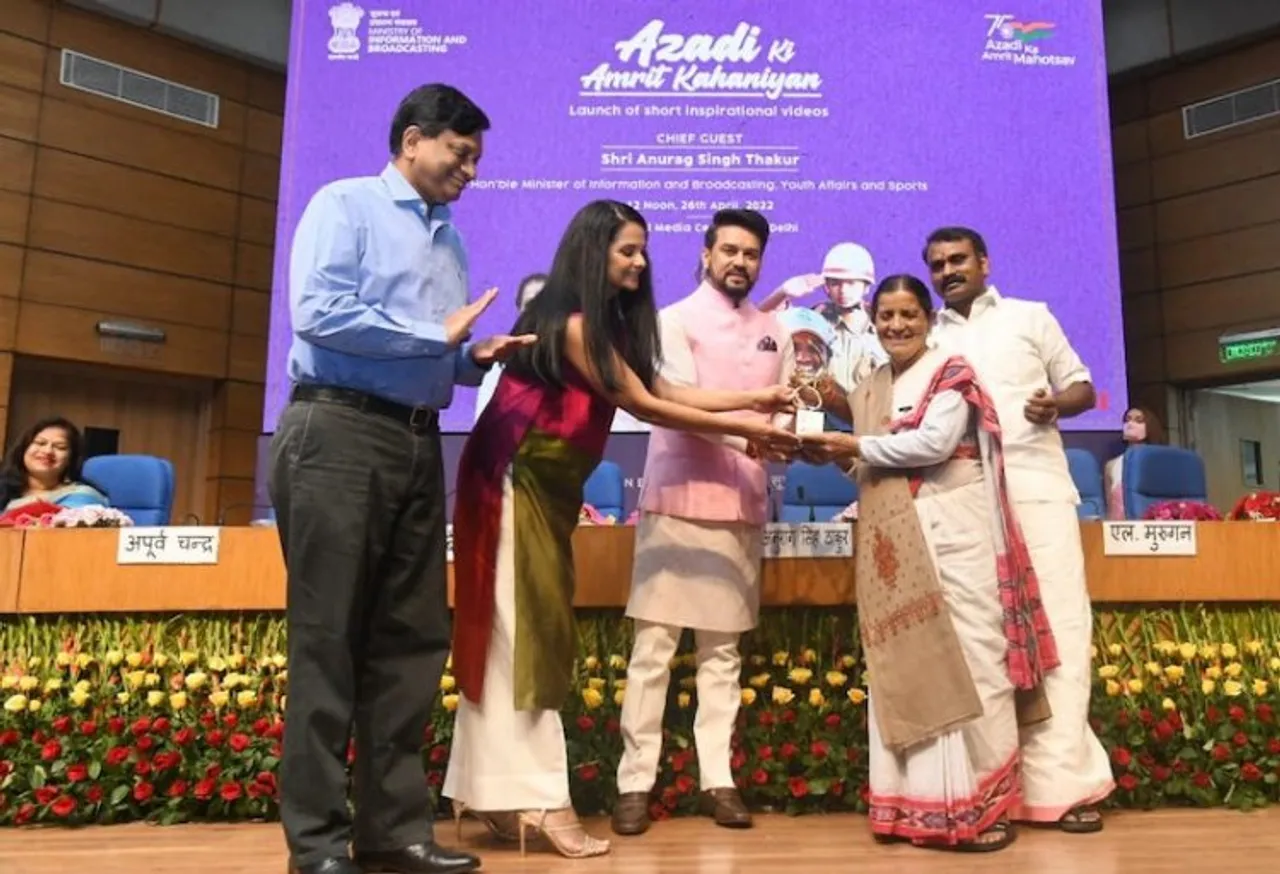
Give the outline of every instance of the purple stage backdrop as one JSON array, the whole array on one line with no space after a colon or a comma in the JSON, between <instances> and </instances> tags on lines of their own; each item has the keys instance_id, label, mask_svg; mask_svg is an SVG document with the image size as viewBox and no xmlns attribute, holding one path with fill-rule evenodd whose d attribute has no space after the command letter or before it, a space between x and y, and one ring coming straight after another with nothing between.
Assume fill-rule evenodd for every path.
<instances>
[{"instance_id":1,"label":"purple stage backdrop","mask_svg":"<svg viewBox=\"0 0 1280 874\"><path fill-rule=\"evenodd\" d=\"M287 262L296 221L314 191L334 178L378 174L386 162L389 121L402 95L431 80L456 84L493 118L479 179L455 207L456 220L469 244L472 293L496 284L504 294L479 323L477 334L508 331L514 319L514 291L523 274L546 269L570 215L590 199L610 197L636 204L652 224L650 246L660 304L689 293L706 221L720 205L757 207L775 223L758 292L762 295L795 274L816 272L831 245L852 240L870 249L880 276L909 270L923 276L921 242L939 224L966 224L980 230L990 243L993 280L1005 293L1047 301L1094 374L1101 399L1098 410L1062 424L1071 430L1114 430L1126 398L1101 7L1099 0L1017 0L1006 7L986 0L792 0L788 2L643 0L614 3L558 0L553 9L521 0L405 0L392 4L294 0L264 429L272 432L288 392ZM460 388L442 422L445 431L466 432L474 419L475 390Z\"/></svg>"}]
</instances>

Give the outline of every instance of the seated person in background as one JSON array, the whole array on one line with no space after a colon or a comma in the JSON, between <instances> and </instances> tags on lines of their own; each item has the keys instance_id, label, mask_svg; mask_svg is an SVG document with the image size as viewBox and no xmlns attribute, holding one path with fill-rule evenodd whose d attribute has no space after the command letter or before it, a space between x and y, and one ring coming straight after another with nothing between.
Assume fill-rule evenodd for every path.
<instances>
[{"instance_id":1,"label":"seated person in background","mask_svg":"<svg viewBox=\"0 0 1280 874\"><path fill-rule=\"evenodd\" d=\"M83 478L84 446L82 433L72 422L60 417L50 417L39 421L22 434L11 446L0 465L0 513L7 515L12 511L31 510L42 504L64 509L92 506L109 506L109 501L103 491Z\"/></svg>"},{"instance_id":2,"label":"seated person in background","mask_svg":"<svg viewBox=\"0 0 1280 874\"><path fill-rule=\"evenodd\" d=\"M1130 407L1124 415L1122 435L1127 451L1128 446L1147 444L1162 444L1166 442L1164 431L1161 421L1150 409L1143 407ZM1107 518L1114 520L1121 520L1125 518L1123 494L1123 467L1124 453L1107 462L1104 468L1104 486L1107 503Z\"/></svg>"}]
</instances>

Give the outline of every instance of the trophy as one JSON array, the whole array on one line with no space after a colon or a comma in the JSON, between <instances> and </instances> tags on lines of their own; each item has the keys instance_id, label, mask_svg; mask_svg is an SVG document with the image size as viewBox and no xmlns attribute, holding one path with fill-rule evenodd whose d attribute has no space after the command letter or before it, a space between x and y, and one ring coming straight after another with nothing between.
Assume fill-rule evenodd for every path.
<instances>
[{"instance_id":1,"label":"trophy","mask_svg":"<svg viewBox=\"0 0 1280 874\"><path fill-rule=\"evenodd\" d=\"M800 436L819 434L825 430L825 417L822 393L818 385L825 379L830 379L828 368L835 336L834 328L823 316L814 310L798 308L789 308L778 314L777 318L791 335L795 354L795 366L792 382L796 389L797 410L794 416L793 431Z\"/></svg>"}]
</instances>

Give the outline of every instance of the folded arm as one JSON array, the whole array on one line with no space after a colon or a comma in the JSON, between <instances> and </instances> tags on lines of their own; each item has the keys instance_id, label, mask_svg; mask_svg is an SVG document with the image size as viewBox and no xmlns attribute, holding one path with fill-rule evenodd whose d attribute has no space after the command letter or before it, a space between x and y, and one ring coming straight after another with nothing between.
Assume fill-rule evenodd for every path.
<instances>
[{"instance_id":1,"label":"folded arm","mask_svg":"<svg viewBox=\"0 0 1280 874\"><path fill-rule=\"evenodd\" d=\"M379 359L441 357L458 351L447 342L445 325L388 311L382 302L365 301L358 295L361 254L361 231L350 219L347 208L334 191L325 189L309 203L298 226L291 257L289 289L293 328L299 338L319 347L361 357Z\"/></svg>"},{"instance_id":2,"label":"folded arm","mask_svg":"<svg viewBox=\"0 0 1280 874\"><path fill-rule=\"evenodd\" d=\"M860 437L859 454L863 463L876 467L895 469L905 469L931 466L950 459L968 429L970 415L968 405L958 391L946 391L936 395L929 404L918 428L889 435Z\"/></svg>"}]
</instances>

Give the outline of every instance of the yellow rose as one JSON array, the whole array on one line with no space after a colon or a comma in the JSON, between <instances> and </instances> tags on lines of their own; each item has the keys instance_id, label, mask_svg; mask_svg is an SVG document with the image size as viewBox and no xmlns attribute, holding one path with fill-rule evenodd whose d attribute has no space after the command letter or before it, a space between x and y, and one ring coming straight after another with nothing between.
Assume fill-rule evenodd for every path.
<instances>
[{"instance_id":1,"label":"yellow rose","mask_svg":"<svg viewBox=\"0 0 1280 874\"><path fill-rule=\"evenodd\" d=\"M181 663L184 667L189 667L195 664L198 659L197 653L183 650L185 651L180 652L179 659Z\"/></svg>"},{"instance_id":2,"label":"yellow rose","mask_svg":"<svg viewBox=\"0 0 1280 874\"><path fill-rule=\"evenodd\" d=\"M589 671L596 671L600 666L599 660L595 655L584 658L584 668Z\"/></svg>"},{"instance_id":3,"label":"yellow rose","mask_svg":"<svg viewBox=\"0 0 1280 874\"><path fill-rule=\"evenodd\" d=\"M24 675L19 679L18 688L22 691L27 692L36 689L40 684L39 679L31 675Z\"/></svg>"},{"instance_id":4,"label":"yellow rose","mask_svg":"<svg viewBox=\"0 0 1280 874\"><path fill-rule=\"evenodd\" d=\"M445 669L447 671L452 671L452 655L451 651L446 658Z\"/></svg>"},{"instance_id":5,"label":"yellow rose","mask_svg":"<svg viewBox=\"0 0 1280 874\"><path fill-rule=\"evenodd\" d=\"M164 669L169 663L170 659L165 653L156 653L153 657L153 666L158 669Z\"/></svg>"},{"instance_id":6,"label":"yellow rose","mask_svg":"<svg viewBox=\"0 0 1280 874\"><path fill-rule=\"evenodd\" d=\"M28 704L29 711L36 712L42 708L43 702L38 698L36 699L31 699Z\"/></svg>"},{"instance_id":7,"label":"yellow rose","mask_svg":"<svg viewBox=\"0 0 1280 874\"><path fill-rule=\"evenodd\" d=\"M1177 652L1178 648L1177 644L1171 641L1165 639L1155 643L1155 648L1160 655L1170 656Z\"/></svg>"},{"instance_id":8,"label":"yellow rose","mask_svg":"<svg viewBox=\"0 0 1280 874\"><path fill-rule=\"evenodd\" d=\"M758 696L755 690L749 687L745 687L740 690L741 698L741 703L746 706L752 705Z\"/></svg>"},{"instance_id":9,"label":"yellow rose","mask_svg":"<svg viewBox=\"0 0 1280 874\"><path fill-rule=\"evenodd\" d=\"M1227 676L1237 680L1243 674L1243 665L1238 662L1230 662L1224 669Z\"/></svg>"},{"instance_id":10,"label":"yellow rose","mask_svg":"<svg viewBox=\"0 0 1280 874\"><path fill-rule=\"evenodd\" d=\"M1153 661L1148 661L1145 665L1145 669L1148 674L1155 677L1159 677L1164 673L1161 665Z\"/></svg>"},{"instance_id":11,"label":"yellow rose","mask_svg":"<svg viewBox=\"0 0 1280 874\"><path fill-rule=\"evenodd\" d=\"M1171 712L1177 709L1176 703L1170 698L1166 698L1162 699L1161 706L1164 711Z\"/></svg>"},{"instance_id":12,"label":"yellow rose","mask_svg":"<svg viewBox=\"0 0 1280 874\"><path fill-rule=\"evenodd\" d=\"M147 672L144 677L144 685L150 689L159 685L161 679L159 674L152 672Z\"/></svg>"},{"instance_id":13,"label":"yellow rose","mask_svg":"<svg viewBox=\"0 0 1280 874\"><path fill-rule=\"evenodd\" d=\"M236 672L228 672L222 679L220 684L221 688L225 689L230 691L247 684L247 678Z\"/></svg>"},{"instance_id":14,"label":"yellow rose","mask_svg":"<svg viewBox=\"0 0 1280 874\"><path fill-rule=\"evenodd\" d=\"M72 705L78 708L84 706L89 700L89 696L87 692L82 690L75 689L68 695Z\"/></svg>"},{"instance_id":15,"label":"yellow rose","mask_svg":"<svg viewBox=\"0 0 1280 874\"><path fill-rule=\"evenodd\" d=\"M63 684L61 679L55 677L46 681L44 688L46 693L50 693L55 692L61 689Z\"/></svg>"},{"instance_id":16,"label":"yellow rose","mask_svg":"<svg viewBox=\"0 0 1280 874\"><path fill-rule=\"evenodd\" d=\"M221 708L225 706L229 703L230 697L227 691L219 690L212 693L209 697L210 703L216 708Z\"/></svg>"},{"instance_id":17,"label":"yellow rose","mask_svg":"<svg viewBox=\"0 0 1280 874\"><path fill-rule=\"evenodd\" d=\"M828 685L835 687L842 687L847 683L848 679L847 675L839 671L832 670L826 673L825 678Z\"/></svg>"},{"instance_id":18,"label":"yellow rose","mask_svg":"<svg viewBox=\"0 0 1280 874\"><path fill-rule=\"evenodd\" d=\"M845 655L840 658L840 663L843 669L849 670L856 666L856 659L850 655Z\"/></svg>"},{"instance_id":19,"label":"yellow rose","mask_svg":"<svg viewBox=\"0 0 1280 874\"><path fill-rule=\"evenodd\" d=\"M812 672L809 668L798 667L792 669L789 673L789 679L794 683L798 685L805 685L812 679Z\"/></svg>"},{"instance_id":20,"label":"yellow rose","mask_svg":"<svg viewBox=\"0 0 1280 874\"><path fill-rule=\"evenodd\" d=\"M285 667L287 660L284 655L277 654L270 657L270 663L274 668L279 669Z\"/></svg>"},{"instance_id":21,"label":"yellow rose","mask_svg":"<svg viewBox=\"0 0 1280 874\"><path fill-rule=\"evenodd\" d=\"M805 648L801 655L801 660L803 664L810 665L817 661L818 656L815 650L811 648Z\"/></svg>"},{"instance_id":22,"label":"yellow rose","mask_svg":"<svg viewBox=\"0 0 1280 874\"><path fill-rule=\"evenodd\" d=\"M116 699L117 703L123 706L128 704L131 699L130 693L126 691L122 691L116 695Z\"/></svg>"},{"instance_id":23,"label":"yellow rose","mask_svg":"<svg viewBox=\"0 0 1280 874\"><path fill-rule=\"evenodd\" d=\"M749 680L749 684L757 688L763 688L769 684L771 678L768 673L762 673L752 676Z\"/></svg>"},{"instance_id":24,"label":"yellow rose","mask_svg":"<svg viewBox=\"0 0 1280 874\"><path fill-rule=\"evenodd\" d=\"M456 679L450 674L446 673L441 675L440 686L440 690L443 692L451 692L456 686Z\"/></svg>"},{"instance_id":25,"label":"yellow rose","mask_svg":"<svg viewBox=\"0 0 1280 874\"><path fill-rule=\"evenodd\" d=\"M1184 661L1190 661L1195 657L1197 650L1193 644L1187 643L1179 645L1179 654Z\"/></svg>"},{"instance_id":26,"label":"yellow rose","mask_svg":"<svg viewBox=\"0 0 1280 874\"><path fill-rule=\"evenodd\" d=\"M111 650L106 653L105 660L108 665L113 667L118 665L124 660L124 654L118 650Z\"/></svg>"},{"instance_id":27,"label":"yellow rose","mask_svg":"<svg viewBox=\"0 0 1280 874\"><path fill-rule=\"evenodd\" d=\"M772 699L774 703L785 706L790 704L794 699L794 694L790 689L780 686L775 686L772 691Z\"/></svg>"},{"instance_id":28,"label":"yellow rose","mask_svg":"<svg viewBox=\"0 0 1280 874\"><path fill-rule=\"evenodd\" d=\"M28 659L27 664L29 669L37 669L43 665L43 659L38 656L33 656Z\"/></svg>"},{"instance_id":29,"label":"yellow rose","mask_svg":"<svg viewBox=\"0 0 1280 874\"><path fill-rule=\"evenodd\" d=\"M1251 640L1246 643L1245 648L1248 653L1255 656L1260 654L1263 650L1264 644L1259 640Z\"/></svg>"},{"instance_id":30,"label":"yellow rose","mask_svg":"<svg viewBox=\"0 0 1280 874\"><path fill-rule=\"evenodd\" d=\"M815 687L810 689L809 696L809 703L812 708L821 708L825 706L827 702L822 692L819 688Z\"/></svg>"},{"instance_id":31,"label":"yellow rose","mask_svg":"<svg viewBox=\"0 0 1280 874\"><path fill-rule=\"evenodd\" d=\"M126 657L126 662L130 668L137 668L141 666L143 661L142 655L137 652L131 652Z\"/></svg>"},{"instance_id":32,"label":"yellow rose","mask_svg":"<svg viewBox=\"0 0 1280 874\"><path fill-rule=\"evenodd\" d=\"M691 703L691 695L687 692L680 692L677 697L677 704L682 709L687 709Z\"/></svg>"},{"instance_id":33,"label":"yellow rose","mask_svg":"<svg viewBox=\"0 0 1280 874\"><path fill-rule=\"evenodd\" d=\"M1223 691L1226 696L1234 698L1240 696L1244 690L1244 685L1237 681L1228 679L1223 684Z\"/></svg>"},{"instance_id":34,"label":"yellow rose","mask_svg":"<svg viewBox=\"0 0 1280 874\"><path fill-rule=\"evenodd\" d=\"M165 693L159 690L150 690L147 695L147 703L150 707L157 708L163 705L166 699Z\"/></svg>"},{"instance_id":35,"label":"yellow rose","mask_svg":"<svg viewBox=\"0 0 1280 874\"><path fill-rule=\"evenodd\" d=\"M193 691L200 689L207 685L208 677L204 672L197 671L185 676L184 682L187 689Z\"/></svg>"},{"instance_id":36,"label":"yellow rose","mask_svg":"<svg viewBox=\"0 0 1280 874\"><path fill-rule=\"evenodd\" d=\"M625 689L619 687L614 694L614 701L617 707L622 707L625 695Z\"/></svg>"},{"instance_id":37,"label":"yellow rose","mask_svg":"<svg viewBox=\"0 0 1280 874\"><path fill-rule=\"evenodd\" d=\"M1123 649L1119 643L1112 643L1107 647L1109 655L1113 657L1117 657L1121 655L1123 651Z\"/></svg>"},{"instance_id":38,"label":"yellow rose","mask_svg":"<svg viewBox=\"0 0 1280 874\"><path fill-rule=\"evenodd\" d=\"M225 671L227 667L225 659L219 656L215 656L207 659L206 666L210 671L219 673Z\"/></svg>"},{"instance_id":39,"label":"yellow rose","mask_svg":"<svg viewBox=\"0 0 1280 874\"><path fill-rule=\"evenodd\" d=\"M93 658L89 654L81 652L75 656L75 662L76 666L83 669L87 667L93 663Z\"/></svg>"},{"instance_id":40,"label":"yellow rose","mask_svg":"<svg viewBox=\"0 0 1280 874\"><path fill-rule=\"evenodd\" d=\"M70 666L74 663L74 658L71 653L64 651L60 651L55 658L55 664L62 669Z\"/></svg>"},{"instance_id":41,"label":"yellow rose","mask_svg":"<svg viewBox=\"0 0 1280 874\"><path fill-rule=\"evenodd\" d=\"M1202 682L1202 694L1207 696L1213 694L1216 689L1216 683L1210 679L1204 679Z\"/></svg>"},{"instance_id":42,"label":"yellow rose","mask_svg":"<svg viewBox=\"0 0 1280 874\"><path fill-rule=\"evenodd\" d=\"M241 653L237 652L232 654L227 657L227 664L233 669L238 671L244 668L246 661L245 656Z\"/></svg>"},{"instance_id":43,"label":"yellow rose","mask_svg":"<svg viewBox=\"0 0 1280 874\"><path fill-rule=\"evenodd\" d=\"M1106 694L1111 697L1117 696L1121 693L1122 687L1116 680L1107 680L1105 686Z\"/></svg>"},{"instance_id":44,"label":"yellow rose","mask_svg":"<svg viewBox=\"0 0 1280 874\"><path fill-rule=\"evenodd\" d=\"M1252 687L1254 695L1260 697L1266 695L1269 689L1269 685L1267 681L1262 679L1254 679Z\"/></svg>"},{"instance_id":45,"label":"yellow rose","mask_svg":"<svg viewBox=\"0 0 1280 874\"><path fill-rule=\"evenodd\" d=\"M141 687L145 678L145 672L138 670L126 672L124 678L129 688L135 690Z\"/></svg>"},{"instance_id":46,"label":"yellow rose","mask_svg":"<svg viewBox=\"0 0 1280 874\"><path fill-rule=\"evenodd\" d=\"M1170 681L1176 684L1181 682L1185 676L1185 669L1179 665L1170 665L1164 668L1165 677Z\"/></svg>"},{"instance_id":47,"label":"yellow rose","mask_svg":"<svg viewBox=\"0 0 1280 874\"><path fill-rule=\"evenodd\" d=\"M74 684L73 691L87 692L91 689L91 684L86 680L81 679Z\"/></svg>"},{"instance_id":48,"label":"yellow rose","mask_svg":"<svg viewBox=\"0 0 1280 874\"><path fill-rule=\"evenodd\" d=\"M847 692L847 696L850 702L855 705L861 705L866 699L866 694L861 688L853 687Z\"/></svg>"},{"instance_id":49,"label":"yellow rose","mask_svg":"<svg viewBox=\"0 0 1280 874\"><path fill-rule=\"evenodd\" d=\"M627 661L622 656L615 654L609 656L608 662L610 667L615 670L625 670L628 665Z\"/></svg>"},{"instance_id":50,"label":"yellow rose","mask_svg":"<svg viewBox=\"0 0 1280 874\"><path fill-rule=\"evenodd\" d=\"M1216 665L1212 665L1205 669L1204 675L1210 679L1216 680L1221 678L1222 674L1222 670Z\"/></svg>"},{"instance_id":51,"label":"yellow rose","mask_svg":"<svg viewBox=\"0 0 1280 874\"><path fill-rule=\"evenodd\" d=\"M1119 667L1114 665L1104 665L1099 667L1098 672L1098 676L1103 679L1112 679L1118 676L1120 672Z\"/></svg>"},{"instance_id":52,"label":"yellow rose","mask_svg":"<svg viewBox=\"0 0 1280 874\"><path fill-rule=\"evenodd\" d=\"M258 696L256 692L250 689L244 689L237 694L236 698L236 702L239 707L243 709L247 709L258 705Z\"/></svg>"},{"instance_id":53,"label":"yellow rose","mask_svg":"<svg viewBox=\"0 0 1280 874\"><path fill-rule=\"evenodd\" d=\"M604 702L603 696L599 690L587 686L582 692L582 698L585 706L589 709L593 710L599 708Z\"/></svg>"},{"instance_id":54,"label":"yellow rose","mask_svg":"<svg viewBox=\"0 0 1280 874\"><path fill-rule=\"evenodd\" d=\"M169 696L170 707L174 710L181 710L185 708L187 704L187 696L185 692L178 691Z\"/></svg>"},{"instance_id":55,"label":"yellow rose","mask_svg":"<svg viewBox=\"0 0 1280 874\"><path fill-rule=\"evenodd\" d=\"M1202 644L1199 649L1200 657L1206 660L1212 660L1217 658L1219 653L1219 647L1215 644Z\"/></svg>"},{"instance_id":56,"label":"yellow rose","mask_svg":"<svg viewBox=\"0 0 1280 874\"><path fill-rule=\"evenodd\" d=\"M1221 646L1221 653L1224 658L1231 659L1235 658L1238 654L1237 646L1230 643L1223 643Z\"/></svg>"},{"instance_id":57,"label":"yellow rose","mask_svg":"<svg viewBox=\"0 0 1280 874\"><path fill-rule=\"evenodd\" d=\"M441 700L442 706L449 712L455 712L458 706L459 696L456 694L449 694L443 696Z\"/></svg>"},{"instance_id":58,"label":"yellow rose","mask_svg":"<svg viewBox=\"0 0 1280 874\"><path fill-rule=\"evenodd\" d=\"M1129 693L1134 695L1141 694L1144 688L1144 684L1142 680L1137 678L1133 678L1128 681L1127 686Z\"/></svg>"},{"instance_id":59,"label":"yellow rose","mask_svg":"<svg viewBox=\"0 0 1280 874\"><path fill-rule=\"evenodd\" d=\"M776 651L772 657L773 664L777 666L784 666L789 663L790 658L789 654L783 651Z\"/></svg>"},{"instance_id":60,"label":"yellow rose","mask_svg":"<svg viewBox=\"0 0 1280 874\"><path fill-rule=\"evenodd\" d=\"M607 685L606 679L598 677L593 677L588 679L588 686L599 691L603 691Z\"/></svg>"},{"instance_id":61,"label":"yellow rose","mask_svg":"<svg viewBox=\"0 0 1280 874\"><path fill-rule=\"evenodd\" d=\"M627 678L624 677L613 680L613 685L615 689L625 689L627 686Z\"/></svg>"},{"instance_id":62,"label":"yellow rose","mask_svg":"<svg viewBox=\"0 0 1280 874\"><path fill-rule=\"evenodd\" d=\"M1271 670L1275 672L1280 672L1280 657L1272 657L1268 663Z\"/></svg>"},{"instance_id":63,"label":"yellow rose","mask_svg":"<svg viewBox=\"0 0 1280 874\"><path fill-rule=\"evenodd\" d=\"M19 677L15 675L5 675L0 678L0 690L10 690L18 687ZM1275 660L1280 662L1280 659Z\"/></svg>"},{"instance_id":64,"label":"yellow rose","mask_svg":"<svg viewBox=\"0 0 1280 874\"><path fill-rule=\"evenodd\" d=\"M282 683L287 681L288 675L288 670L281 670L278 675L278 680Z\"/></svg>"},{"instance_id":65,"label":"yellow rose","mask_svg":"<svg viewBox=\"0 0 1280 874\"><path fill-rule=\"evenodd\" d=\"M25 711L28 704L28 700L26 696L21 694L17 694L7 698L4 704L4 709L9 712L16 713Z\"/></svg>"}]
</instances>

